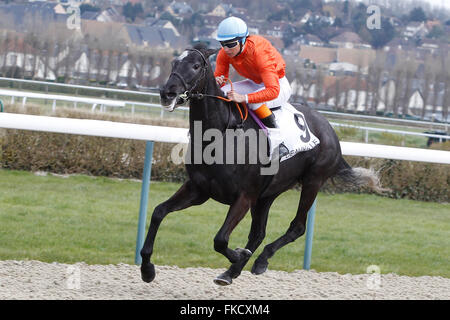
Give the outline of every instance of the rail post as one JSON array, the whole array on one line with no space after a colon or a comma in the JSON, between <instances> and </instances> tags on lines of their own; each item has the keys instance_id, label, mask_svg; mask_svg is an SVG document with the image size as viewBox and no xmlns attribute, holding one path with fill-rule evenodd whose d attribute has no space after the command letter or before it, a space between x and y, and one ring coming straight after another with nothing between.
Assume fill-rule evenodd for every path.
<instances>
[{"instance_id":1,"label":"rail post","mask_svg":"<svg viewBox=\"0 0 450 320\"><path fill-rule=\"evenodd\" d=\"M312 247L314 229L314 225L316 206L317 198L316 198L313 203L313 204L308 212L307 217L306 235L305 244L304 261L303 265L303 269L308 270L310 270L311 261Z\"/></svg>"},{"instance_id":2,"label":"rail post","mask_svg":"<svg viewBox=\"0 0 450 320\"><path fill-rule=\"evenodd\" d=\"M137 235L136 245L135 260L135 264L139 266L142 262L142 259L140 253L144 243L146 221L147 216L148 202L148 197L150 184L153 149L153 141L147 141L146 143L145 158L143 174L141 194L139 215Z\"/></svg>"}]
</instances>

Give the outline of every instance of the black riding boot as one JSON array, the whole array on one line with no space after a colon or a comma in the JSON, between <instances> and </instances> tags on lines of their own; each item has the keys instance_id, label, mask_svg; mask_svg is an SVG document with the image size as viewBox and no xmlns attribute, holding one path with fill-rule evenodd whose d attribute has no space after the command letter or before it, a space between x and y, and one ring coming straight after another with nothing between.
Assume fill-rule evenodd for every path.
<instances>
[{"instance_id":1,"label":"black riding boot","mask_svg":"<svg viewBox=\"0 0 450 320\"><path fill-rule=\"evenodd\" d=\"M261 119L262 123L268 128L279 128L276 122L276 120L274 114L272 113L271 115L265 118ZM279 155L280 159L289 153L289 151L287 147L285 146L283 142L279 145Z\"/></svg>"},{"instance_id":2,"label":"black riding boot","mask_svg":"<svg viewBox=\"0 0 450 320\"><path fill-rule=\"evenodd\" d=\"M266 117L260 120L267 128L278 128L274 114L272 113L271 115Z\"/></svg>"}]
</instances>

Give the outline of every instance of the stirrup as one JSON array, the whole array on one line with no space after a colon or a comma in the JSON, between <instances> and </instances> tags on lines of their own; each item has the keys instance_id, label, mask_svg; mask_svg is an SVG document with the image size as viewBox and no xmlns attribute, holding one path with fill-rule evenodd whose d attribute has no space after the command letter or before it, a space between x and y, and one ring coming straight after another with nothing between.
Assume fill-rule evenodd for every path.
<instances>
[{"instance_id":1,"label":"stirrup","mask_svg":"<svg viewBox=\"0 0 450 320\"><path fill-rule=\"evenodd\" d=\"M289 154L290 152L289 150L283 142L278 146L279 150L279 157L280 159Z\"/></svg>"}]
</instances>

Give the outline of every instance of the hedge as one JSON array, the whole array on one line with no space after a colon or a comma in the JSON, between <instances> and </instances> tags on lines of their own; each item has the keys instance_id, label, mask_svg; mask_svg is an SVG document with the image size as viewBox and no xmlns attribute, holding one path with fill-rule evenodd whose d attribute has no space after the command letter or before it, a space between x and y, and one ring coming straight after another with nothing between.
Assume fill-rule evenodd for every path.
<instances>
[{"instance_id":1,"label":"hedge","mask_svg":"<svg viewBox=\"0 0 450 320\"><path fill-rule=\"evenodd\" d=\"M85 174L89 175L141 179L143 169L146 143L142 141L73 135L0 129L0 136L1 151L0 156L0 166L5 169L34 171L44 171L62 174ZM441 202L448 202L449 194L450 171L448 165L444 165L383 159L369 159L358 157L345 157L351 166L371 167L379 173L383 187L391 189L383 195L394 198L407 198L417 200ZM169 159L173 144L160 143L156 142L154 146L152 172L152 179L163 181L181 182L188 178L183 165L176 165ZM119 116L103 113L95 113L74 109L60 109L52 116L76 118L82 118L167 126L187 127L187 122L178 120L163 120L141 117ZM371 192L368 190L357 190L345 189L329 180L323 187L323 191L332 193L345 192ZM23 110L19 108L13 109L9 105L8 112L39 114L39 108L28 107ZM432 148L450 150L450 142L432 145Z\"/></svg>"}]
</instances>

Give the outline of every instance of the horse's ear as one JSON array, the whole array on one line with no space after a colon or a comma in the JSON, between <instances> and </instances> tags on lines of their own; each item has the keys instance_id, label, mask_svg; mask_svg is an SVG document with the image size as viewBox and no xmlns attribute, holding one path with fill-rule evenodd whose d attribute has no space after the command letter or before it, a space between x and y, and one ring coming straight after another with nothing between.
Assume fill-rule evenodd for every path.
<instances>
[{"instance_id":1,"label":"horse's ear","mask_svg":"<svg viewBox=\"0 0 450 320\"><path fill-rule=\"evenodd\" d=\"M219 52L220 49L207 49L204 54L206 58L207 58Z\"/></svg>"}]
</instances>

